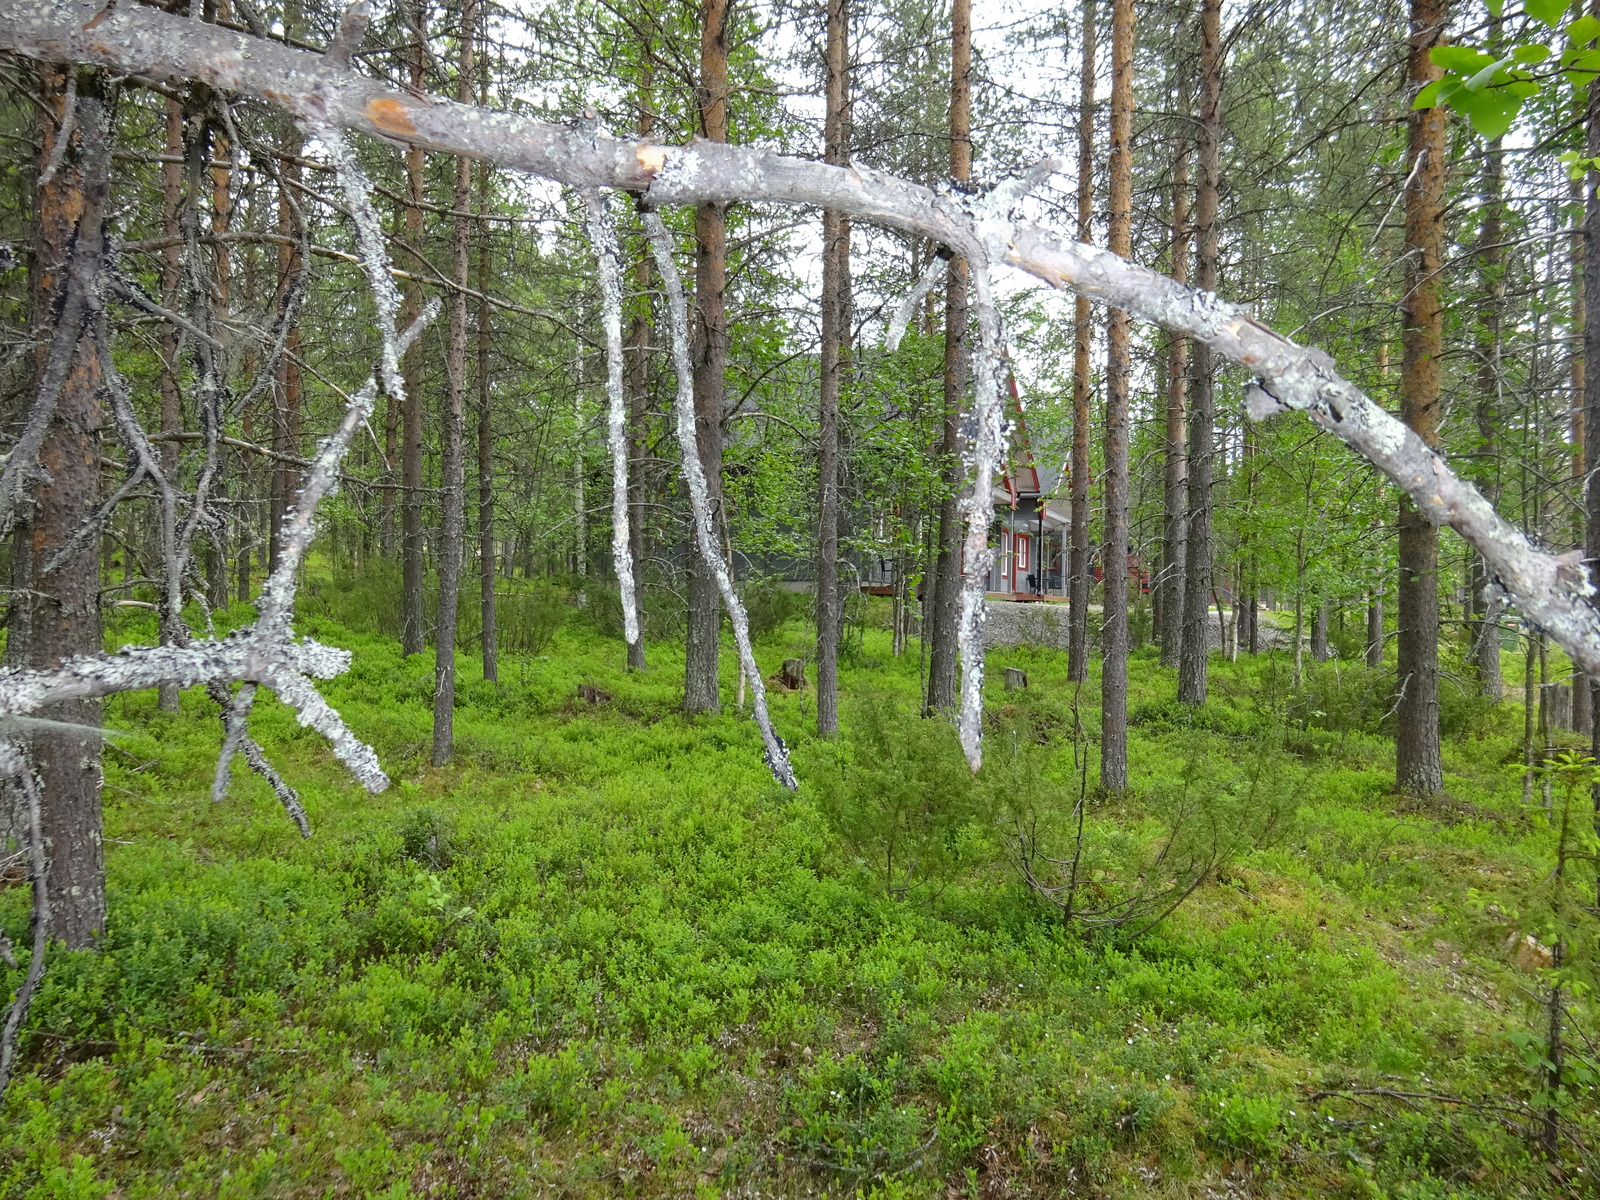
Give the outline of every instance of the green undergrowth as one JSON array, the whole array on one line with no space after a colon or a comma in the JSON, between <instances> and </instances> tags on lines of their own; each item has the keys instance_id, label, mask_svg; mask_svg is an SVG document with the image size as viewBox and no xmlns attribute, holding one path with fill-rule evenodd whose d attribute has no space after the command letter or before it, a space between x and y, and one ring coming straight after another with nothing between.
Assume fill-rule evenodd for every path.
<instances>
[{"instance_id":1,"label":"green undergrowth","mask_svg":"<svg viewBox=\"0 0 1600 1200\"><path fill-rule=\"evenodd\" d=\"M1521 801L1518 706L1447 700L1446 798L1421 806L1392 795L1393 751L1365 669L1321 665L1295 690L1282 655L1214 666L1210 703L1196 711L1172 704L1174 677L1144 651L1131 664L1131 794L1094 800L1098 694L1069 683L1061 654L1025 647L990 654L990 765L973 781L945 725L914 719L919 665L870 628L842 672L845 739L819 744L809 692L768 697L805 782L791 795L771 783L725 656L721 717L680 716L682 648L652 644L648 672L626 675L621 645L573 610L537 654L508 654L496 686L463 654L454 766L428 768L432 655L404 659L357 592L329 583L307 598L300 629L355 653L353 669L323 691L395 776L390 790L371 797L270 697L259 702L253 730L303 796L315 833L305 841L241 763L225 803L206 794L220 733L214 707L195 693L170 717L145 693L110 701L106 786L111 925L96 953L56 954L23 1040L24 1069L0 1105L0 1197L1253 1195L1471 1197L1584 1194L1581 1150L1541 1161L1518 1129L1537 1090L1538 980L1512 965L1503 943L1530 927L1520 905L1553 860L1551 822ZM1177 912L1140 937L1073 927L1018 879L1014 833L1021 814L1059 837L1083 783L1105 890L1152 845L1179 790L1240 835ZM764 671L810 649L802 622L774 623L758 650ZM0 926L25 945L26 889L0 890ZM1559 1102L1593 1136L1594 1094L1578 1089ZM1002 691L1002 666L1027 670L1027 692ZM549 596L534 596L523 615L537 634ZM585 703L583 683L612 697Z\"/></svg>"}]
</instances>

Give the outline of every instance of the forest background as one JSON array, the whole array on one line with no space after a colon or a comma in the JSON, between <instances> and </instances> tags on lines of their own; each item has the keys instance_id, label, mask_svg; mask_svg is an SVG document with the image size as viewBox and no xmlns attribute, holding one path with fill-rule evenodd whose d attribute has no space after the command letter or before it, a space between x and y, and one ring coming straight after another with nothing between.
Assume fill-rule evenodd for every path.
<instances>
[{"instance_id":1,"label":"forest background","mask_svg":"<svg viewBox=\"0 0 1600 1200\"><path fill-rule=\"evenodd\" d=\"M345 458L300 578L297 630L356 654L326 695L400 784L363 798L275 700L258 703L245 756L264 778L214 776L219 696L170 686L107 700L105 767L72 731L35 729L46 817L71 810L106 863L74 860L59 830L48 881L29 859L26 802L10 824L3 904L12 1010L0 1186L11 1195L682 1193L1059 1194L1280 1190L1433 1196L1583 1191L1592 1172L1595 881L1589 691L1542 633L1505 611L1468 544L1432 528L1329 434L1289 418L1249 421L1249 376L1183 340L1009 282L999 301L1034 456L1077 487L1069 605L1040 609L990 666L1026 669L1031 687L987 694L988 764L974 777L942 715L957 703L957 580L972 296L930 240L767 203L662 210L691 282L696 447L763 671L805 659L813 686L768 697L802 783L793 796L767 780L680 475L664 282L638 217L618 206L628 562L641 587L640 636L614 577L605 315L586 196L486 164L363 138L337 172L341 140L203 86L5 58L6 404L19 447L48 356L52 246L69 265L92 209L120 272L96 319L104 354L45 437L40 497L67 479L57 434L91 437L90 484L55 535L43 500L16 518L8 660L41 667L61 658L39 605L79 614L77 651L225 632L256 619L264 578L304 551L290 533L305 470L381 350L352 170L369 180L407 327L432 296L444 303ZM1063 150L1078 166L1033 194L1029 211L1247 305L1261 321L1325 350L1544 547L1584 545L1585 292L1588 18L1545 3L1519 13L1275 4L1072 8L899 5L751 6L383 8L366 23L317 5L206 7L190 15L333 53L402 87L661 143L728 140L975 190ZM110 435L130 415L166 478L207 495L171 499ZM1093 574L1124 543L1153 586ZM72 593L39 550L84 545ZM855 572L892 564L893 595L863 596ZM176 527L194 554L170 591ZM319 831L297 844L276 803Z\"/></svg>"}]
</instances>

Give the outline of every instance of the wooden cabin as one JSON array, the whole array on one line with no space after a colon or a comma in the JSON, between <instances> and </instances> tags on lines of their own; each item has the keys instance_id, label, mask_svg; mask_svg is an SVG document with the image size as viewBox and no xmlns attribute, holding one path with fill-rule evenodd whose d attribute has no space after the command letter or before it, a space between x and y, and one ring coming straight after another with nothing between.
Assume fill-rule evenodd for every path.
<instances>
[{"instance_id":1,"label":"wooden cabin","mask_svg":"<svg viewBox=\"0 0 1600 1200\"><path fill-rule=\"evenodd\" d=\"M1066 599L1070 512L1064 471L1040 466L1035 460L1015 380L1009 382L1012 409L1009 452L994 485L994 514L990 543L996 547L996 559L986 582L986 591L991 599L1023 601L1054 601ZM868 594L891 595L896 591L897 561L892 557L867 555L860 564L860 589Z\"/></svg>"}]
</instances>

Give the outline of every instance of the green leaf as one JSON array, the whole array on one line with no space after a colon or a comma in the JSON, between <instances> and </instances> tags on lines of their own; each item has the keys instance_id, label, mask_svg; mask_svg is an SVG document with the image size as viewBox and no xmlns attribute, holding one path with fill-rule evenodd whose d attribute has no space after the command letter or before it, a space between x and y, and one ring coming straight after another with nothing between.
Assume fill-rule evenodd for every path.
<instances>
[{"instance_id":1,"label":"green leaf","mask_svg":"<svg viewBox=\"0 0 1600 1200\"><path fill-rule=\"evenodd\" d=\"M1463 89L1453 97L1452 104L1466 115L1479 135L1491 141L1502 136L1509 130L1522 106L1523 100L1504 89L1489 89L1473 92Z\"/></svg>"},{"instance_id":2,"label":"green leaf","mask_svg":"<svg viewBox=\"0 0 1600 1200\"><path fill-rule=\"evenodd\" d=\"M1491 16L1497 19L1501 17L1503 13L1503 0L1486 0L1486 6Z\"/></svg>"},{"instance_id":3,"label":"green leaf","mask_svg":"<svg viewBox=\"0 0 1600 1200\"><path fill-rule=\"evenodd\" d=\"M1541 44L1530 44L1513 48L1511 56L1516 62L1529 65L1540 63L1550 58L1553 52L1548 46Z\"/></svg>"},{"instance_id":4,"label":"green leaf","mask_svg":"<svg viewBox=\"0 0 1600 1200\"><path fill-rule=\"evenodd\" d=\"M1586 48L1563 55L1562 61L1564 68L1591 71L1600 70L1600 49L1592 48Z\"/></svg>"},{"instance_id":5,"label":"green leaf","mask_svg":"<svg viewBox=\"0 0 1600 1200\"><path fill-rule=\"evenodd\" d=\"M1505 58L1490 63L1479 70L1463 84L1468 91L1480 91L1491 83L1501 69L1513 60Z\"/></svg>"},{"instance_id":6,"label":"green leaf","mask_svg":"<svg viewBox=\"0 0 1600 1200\"><path fill-rule=\"evenodd\" d=\"M1463 46L1441 46L1430 50L1430 58L1432 62L1450 72L1464 76L1475 72L1496 61L1492 55Z\"/></svg>"},{"instance_id":7,"label":"green leaf","mask_svg":"<svg viewBox=\"0 0 1600 1200\"><path fill-rule=\"evenodd\" d=\"M1550 27L1556 26L1571 8L1571 0L1524 0L1524 11L1530 17Z\"/></svg>"},{"instance_id":8,"label":"green leaf","mask_svg":"<svg viewBox=\"0 0 1600 1200\"><path fill-rule=\"evenodd\" d=\"M1600 19L1587 14L1577 18L1566 27L1566 34L1571 41L1576 44L1581 44L1593 41L1600 37Z\"/></svg>"},{"instance_id":9,"label":"green leaf","mask_svg":"<svg viewBox=\"0 0 1600 1200\"><path fill-rule=\"evenodd\" d=\"M1528 80L1515 80L1503 86L1502 90L1521 99L1525 100L1539 94L1541 90L1539 84Z\"/></svg>"},{"instance_id":10,"label":"green leaf","mask_svg":"<svg viewBox=\"0 0 1600 1200\"><path fill-rule=\"evenodd\" d=\"M1414 111L1435 107L1440 103L1439 94L1442 86L1447 80L1440 79L1425 85L1418 94L1411 107Z\"/></svg>"}]
</instances>

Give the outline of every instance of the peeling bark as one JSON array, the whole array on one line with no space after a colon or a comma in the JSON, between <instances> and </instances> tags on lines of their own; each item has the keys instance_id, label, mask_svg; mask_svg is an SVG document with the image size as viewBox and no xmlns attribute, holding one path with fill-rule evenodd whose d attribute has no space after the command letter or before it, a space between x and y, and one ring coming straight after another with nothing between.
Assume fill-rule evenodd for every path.
<instances>
[{"instance_id":1,"label":"peeling bark","mask_svg":"<svg viewBox=\"0 0 1600 1200\"><path fill-rule=\"evenodd\" d=\"M732 626L741 670L753 697L753 712L765 746L765 759L776 780L791 791L797 787L785 746L772 727L767 707L764 682L754 657L745 610L738 597L714 529L712 499L700 459L693 374L690 355L686 305L670 236L658 214L650 211L644 218L666 297L668 322L676 380L675 418L684 478L690 501L694 539L697 552L714 579Z\"/></svg>"},{"instance_id":2,"label":"peeling bark","mask_svg":"<svg viewBox=\"0 0 1600 1200\"><path fill-rule=\"evenodd\" d=\"M606 344L607 443L612 465L612 551L623 613L624 635L631 658L642 649L630 540L628 446L622 334L621 250L607 200L596 188L585 192L590 237L597 255L602 315Z\"/></svg>"}]
</instances>

